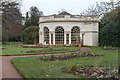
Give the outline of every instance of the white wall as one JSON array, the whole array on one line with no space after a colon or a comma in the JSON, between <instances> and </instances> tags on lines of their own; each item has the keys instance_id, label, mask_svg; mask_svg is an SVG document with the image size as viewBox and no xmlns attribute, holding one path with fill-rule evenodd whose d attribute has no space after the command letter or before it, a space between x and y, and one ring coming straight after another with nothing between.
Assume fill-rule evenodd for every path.
<instances>
[{"instance_id":1,"label":"white wall","mask_svg":"<svg viewBox=\"0 0 120 80\"><path fill-rule=\"evenodd\" d=\"M49 31L55 31L55 28L59 26L63 27L64 31L71 31L71 30L74 26L78 26L80 29L81 34L85 32L84 38L84 42L83 45L94 46L98 46L98 33L94 33L97 31L98 31L98 23L96 22L97 23L93 22L85 22L87 23L79 22L53 22L49 23L43 23L39 24L41 34L42 33L44 32L43 31L44 27L48 27ZM39 40L40 38L39 43L44 43L44 38L43 34L41 35L39 36Z\"/></svg>"},{"instance_id":2,"label":"white wall","mask_svg":"<svg viewBox=\"0 0 120 80\"><path fill-rule=\"evenodd\" d=\"M59 26L63 27L65 31L71 31L71 30L74 26L78 26L81 30L83 26L82 23L78 23L66 22L54 22L52 23L43 23L39 25L40 27L40 31L43 31L44 27L49 27L47 28L51 31L54 31L56 27L57 28Z\"/></svg>"}]
</instances>

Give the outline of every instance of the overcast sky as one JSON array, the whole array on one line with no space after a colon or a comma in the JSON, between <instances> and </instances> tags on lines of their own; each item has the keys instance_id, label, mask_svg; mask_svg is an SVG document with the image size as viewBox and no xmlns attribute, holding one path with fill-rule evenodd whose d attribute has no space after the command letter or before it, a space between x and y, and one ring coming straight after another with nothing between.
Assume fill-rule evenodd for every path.
<instances>
[{"instance_id":1,"label":"overcast sky","mask_svg":"<svg viewBox=\"0 0 120 80\"><path fill-rule=\"evenodd\" d=\"M42 11L44 15L47 15L58 14L58 11L61 11L59 10L64 9L68 11L69 13L74 14L79 14L83 11L87 9L90 5L94 5L97 1L109 1L107 0L23 0L21 8L22 13L24 16L26 12L30 10L28 9L32 6L34 6L38 7L38 9Z\"/></svg>"}]
</instances>

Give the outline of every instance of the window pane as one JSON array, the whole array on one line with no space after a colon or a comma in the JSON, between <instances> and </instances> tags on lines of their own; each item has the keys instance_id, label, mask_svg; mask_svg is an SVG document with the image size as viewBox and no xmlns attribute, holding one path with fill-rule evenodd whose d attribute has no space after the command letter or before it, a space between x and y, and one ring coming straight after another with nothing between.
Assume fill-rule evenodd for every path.
<instances>
[{"instance_id":1,"label":"window pane","mask_svg":"<svg viewBox=\"0 0 120 80\"><path fill-rule=\"evenodd\" d=\"M53 34L51 34L51 44L53 44Z\"/></svg>"},{"instance_id":2,"label":"window pane","mask_svg":"<svg viewBox=\"0 0 120 80\"><path fill-rule=\"evenodd\" d=\"M72 44L76 44L80 43L80 29L77 27L73 27L71 31L71 42Z\"/></svg>"},{"instance_id":3,"label":"window pane","mask_svg":"<svg viewBox=\"0 0 120 80\"><path fill-rule=\"evenodd\" d=\"M66 34L66 43L69 44L69 34Z\"/></svg>"},{"instance_id":4,"label":"window pane","mask_svg":"<svg viewBox=\"0 0 120 80\"><path fill-rule=\"evenodd\" d=\"M44 40L45 44L48 44L49 42L49 30L46 26L44 29Z\"/></svg>"},{"instance_id":5,"label":"window pane","mask_svg":"<svg viewBox=\"0 0 120 80\"><path fill-rule=\"evenodd\" d=\"M58 44L64 44L64 29L61 27L57 27L55 30L55 43Z\"/></svg>"}]
</instances>

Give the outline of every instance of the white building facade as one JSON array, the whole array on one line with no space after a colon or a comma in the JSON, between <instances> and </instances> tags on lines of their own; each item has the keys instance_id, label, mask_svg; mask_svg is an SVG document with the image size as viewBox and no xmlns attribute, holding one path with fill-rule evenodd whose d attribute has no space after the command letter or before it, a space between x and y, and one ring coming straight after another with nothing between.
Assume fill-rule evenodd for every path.
<instances>
[{"instance_id":1,"label":"white building facade","mask_svg":"<svg viewBox=\"0 0 120 80\"><path fill-rule=\"evenodd\" d=\"M60 13L62 14L54 15L40 17L39 22L39 43L45 45L49 45L47 44L51 45L62 44L66 45L77 44L82 42L83 45L92 46L98 46L98 35L99 31L98 26L99 28L99 23L98 16L86 16L76 15L72 15L68 13Z\"/></svg>"}]
</instances>

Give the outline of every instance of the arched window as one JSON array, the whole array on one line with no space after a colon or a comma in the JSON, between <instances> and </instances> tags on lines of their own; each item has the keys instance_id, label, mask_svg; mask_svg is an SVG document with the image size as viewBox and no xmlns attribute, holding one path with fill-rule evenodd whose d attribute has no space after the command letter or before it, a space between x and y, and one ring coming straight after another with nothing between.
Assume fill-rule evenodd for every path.
<instances>
[{"instance_id":1,"label":"arched window","mask_svg":"<svg viewBox=\"0 0 120 80\"><path fill-rule=\"evenodd\" d=\"M64 29L61 27L57 27L55 30L55 43L58 44L64 44Z\"/></svg>"},{"instance_id":2,"label":"arched window","mask_svg":"<svg viewBox=\"0 0 120 80\"><path fill-rule=\"evenodd\" d=\"M46 26L44 29L44 40L45 44L48 44L49 42L49 30Z\"/></svg>"},{"instance_id":3,"label":"arched window","mask_svg":"<svg viewBox=\"0 0 120 80\"><path fill-rule=\"evenodd\" d=\"M72 28L71 33L71 42L72 44L76 44L80 43L80 31L79 27L76 26Z\"/></svg>"}]
</instances>

